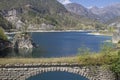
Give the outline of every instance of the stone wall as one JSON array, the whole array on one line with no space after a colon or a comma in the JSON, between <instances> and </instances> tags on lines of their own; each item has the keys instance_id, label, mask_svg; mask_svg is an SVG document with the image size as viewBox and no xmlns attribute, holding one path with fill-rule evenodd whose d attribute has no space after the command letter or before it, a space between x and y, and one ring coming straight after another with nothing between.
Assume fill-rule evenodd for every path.
<instances>
[{"instance_id":1,"label":"stone wall","mask_svg":"<svg viewBox=\"0 0 120 80\"><path fill-rule=\"evenodd\" d=\"M18 64L12 65L6 64L5 66L1 66L0 69L0 79L5 80L24 80L32 76L46 72L55 71L62 71L72 73L78 74L87 78L90 80L115 80L115 77L113 73L108 69L104 68L100 66L82 66L76 63L71 63L73 64L67 63L40 63L38 64Z\"/></svg>"}]
</instances>

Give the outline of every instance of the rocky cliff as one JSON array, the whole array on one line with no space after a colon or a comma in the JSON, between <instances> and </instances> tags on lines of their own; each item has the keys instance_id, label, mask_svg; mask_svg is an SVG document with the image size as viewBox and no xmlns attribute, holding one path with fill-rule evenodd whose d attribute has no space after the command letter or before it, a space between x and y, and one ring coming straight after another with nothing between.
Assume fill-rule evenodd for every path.
<instances>
[{"instance_id":1,"label":"rocky cliff","mask_svg":"<svg viewBox=\"0 0 120 80\"><path fill-rule=\"evenodd\" d=\"M114 34L113 32L112 41L114 43L118 43L120 40L120 33L115 32Z\"/></svg>"},{"instance_id":2,"label":"rocky cliff","mask_svg":"<svg viewBox=\"0 0 120 80\"><path fill-rule=\"evenodd\" d=\"M13 42L15 48L18 49L30 49L34 47L33 44L31 37L30 38L29 34L25 33L23 34L19 34L15 35Z\"/></svg>"},{"instance_id":3,"label":"rocky cliff","mask_svg":"<svg viewBox=\"0 0 120 80\"><path fill-rule=\"evenodd\" d=\"M118 27L118 31L114 32L112 38L112 42L115 43L119 43L120 41L120 27Z\"/></svg>"}]
</instances>

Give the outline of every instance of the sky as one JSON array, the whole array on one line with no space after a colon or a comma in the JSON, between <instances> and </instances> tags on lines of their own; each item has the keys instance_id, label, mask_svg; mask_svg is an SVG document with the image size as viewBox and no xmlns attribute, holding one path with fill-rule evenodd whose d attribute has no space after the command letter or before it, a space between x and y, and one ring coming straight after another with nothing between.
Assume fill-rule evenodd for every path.
<instances>
[{"instance_id":1,"label":"sky","mask_svg":"<svg viewBox=\"0 0 120 80\"><path fill-rule=\"evenodd\" d=\"M78 3L84 6L89 8L90 7L95 6L100 7L104 7L108 5L116 3L120 3L120 0L58 0L60 1L64 4L70 3L75 2L73 3Z\"/></svg>"}]
</instances>

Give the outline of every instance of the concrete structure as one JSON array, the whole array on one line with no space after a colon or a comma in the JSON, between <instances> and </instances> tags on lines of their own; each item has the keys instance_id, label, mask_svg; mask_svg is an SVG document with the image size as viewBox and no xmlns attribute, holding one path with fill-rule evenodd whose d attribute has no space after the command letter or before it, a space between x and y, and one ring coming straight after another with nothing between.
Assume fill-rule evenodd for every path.
<instances>
[{"instance_id":1,"label":"concrete structure","mask_svg":"<svg viewBox=\"0 0 120 80\"><path fill-rule=\"evenodd\" d=\"M38 64L19 64L11 65L7 64L3 66L0 66L0 80L24 80L31 77L32 76L36 76L34 75L40 74L45 72L56 71L62 71L72 73L78 74L85 77L90 80L115 80L114 74L108 69L103 68L99 66L83 66L79 65L76 63L71 63L73 64L69 63L40 63Z\"/></svg>"}]
</instances>

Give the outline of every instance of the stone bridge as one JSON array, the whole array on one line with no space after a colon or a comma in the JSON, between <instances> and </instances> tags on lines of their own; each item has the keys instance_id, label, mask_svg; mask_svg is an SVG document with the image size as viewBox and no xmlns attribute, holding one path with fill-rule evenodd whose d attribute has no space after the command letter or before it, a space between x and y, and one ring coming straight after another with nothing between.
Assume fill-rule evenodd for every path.
<instances>
[{"instance_id":1,"label":"stone bridge","mask_svg":"<svg viewBox=\"0 0 120 80\"><path fill-rule=\"evenodd\" d=\"M3 66L1 64L0 69L0 80L24 80L28 79L28 78L36 75L39 74L46 72L55 71L62 71L72 73L78 74L90 80L115 80L114 74L108 69L98 66L82 66L77 63L40 63L38 64L17 64L13 65L7 64Z\"/></svg>"}]
</instances>

